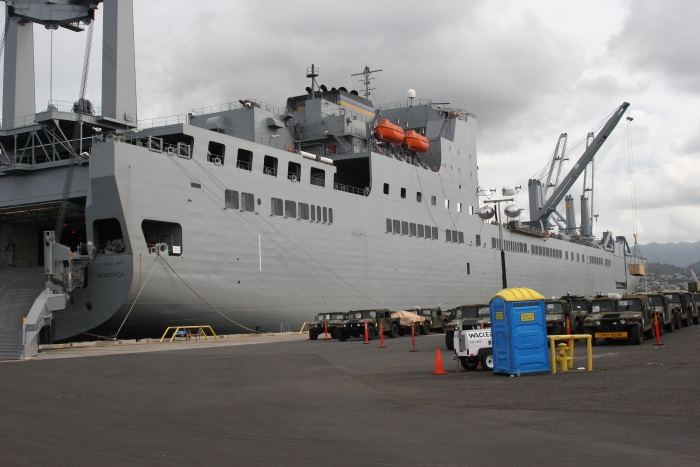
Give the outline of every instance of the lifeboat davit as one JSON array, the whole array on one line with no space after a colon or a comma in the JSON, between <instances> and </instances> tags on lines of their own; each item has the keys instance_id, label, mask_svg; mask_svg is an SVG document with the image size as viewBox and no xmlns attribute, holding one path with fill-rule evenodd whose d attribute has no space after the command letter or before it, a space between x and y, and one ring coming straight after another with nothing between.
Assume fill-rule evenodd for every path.
<instances>
[{"instance_id":1,"label":"lifeboat davit","mask_svg":"<svg viewBox=\"0 0 700 467\"><path fill-rule=\"evenodd\" d=\"M420 134L413 130L408 130L405 135L404 144L409 150L422 154L425 154L428 150L430 146L429 140L424 136Z\"/></svg>"},{"instance_id":2,"label":"lifeboat davit","mask_svg":"<svg viewBox=\"0 0 700 467\"><path fill-rule=\"evenodd\" d=\"M405 136L404 130L400 126L393 124L387 119L382 119L377 122L375 129L375 135L382 140L393 144L400 145L404 142Z\"/></svg>"}]
</instances>

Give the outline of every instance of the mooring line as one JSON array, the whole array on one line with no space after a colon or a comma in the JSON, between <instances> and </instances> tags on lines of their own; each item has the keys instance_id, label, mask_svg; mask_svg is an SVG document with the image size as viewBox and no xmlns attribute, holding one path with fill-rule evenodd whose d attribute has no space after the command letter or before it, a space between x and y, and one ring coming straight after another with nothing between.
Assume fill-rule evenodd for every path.
<instances>
[{"instance_id":1,"label":"mooring line","mask_svg":"<svg viewBox=\"0 0 700 467\"><path fill-rule=\"evenodd\" d=\"M161 258L159 254L154 263L152 268L143 284L138 293L127 314L121 324L114 337L115 341L117 339L118 335L134 307L137 301L145 287L155 267L155 266Z\"/></svg>"}]
</instances>

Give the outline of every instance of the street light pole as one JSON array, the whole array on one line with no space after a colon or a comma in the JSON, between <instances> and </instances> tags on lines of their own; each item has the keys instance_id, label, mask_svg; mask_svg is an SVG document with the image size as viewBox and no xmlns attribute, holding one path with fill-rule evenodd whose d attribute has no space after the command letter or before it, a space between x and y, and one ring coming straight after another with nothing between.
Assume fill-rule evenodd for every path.
<instances>
[{"instance_id":1,"label":"street light pole","mask_svg":"<svg viewBox=\"0 0 700 467\"><path fill-rule=\"evenodd\" d=\"M507 274L505 254L504 248L503 229L500 204L502 202L513 201L515 198L502 198L504 199L492 200L488 200L484 203L494 203L497 207L496 215L499 227L499 244L501 260L502 274L502 285L503 289L507 289Z\"/></svg>"}]
</instances>

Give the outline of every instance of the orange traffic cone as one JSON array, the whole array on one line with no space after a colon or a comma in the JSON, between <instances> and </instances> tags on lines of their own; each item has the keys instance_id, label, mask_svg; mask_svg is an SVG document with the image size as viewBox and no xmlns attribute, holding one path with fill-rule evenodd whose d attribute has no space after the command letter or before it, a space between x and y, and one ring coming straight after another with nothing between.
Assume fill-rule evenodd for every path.
<instances>
[{"instance_id":1,"label":"orange traffic cone","mask_svg":"<svg viewBox=\"0 0 700 467\"><path fill-rule=\"evenodd\" d=\"M447 374L444 370L441 356L440 349L436 349L436 356L434 370L431 374L438 375L442 375Z\"/></svg>"}]
</instances>

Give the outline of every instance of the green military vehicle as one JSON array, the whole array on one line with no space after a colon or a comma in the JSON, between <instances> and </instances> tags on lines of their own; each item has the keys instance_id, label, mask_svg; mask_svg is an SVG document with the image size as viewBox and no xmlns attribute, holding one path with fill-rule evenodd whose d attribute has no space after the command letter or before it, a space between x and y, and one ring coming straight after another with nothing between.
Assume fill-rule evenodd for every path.
<instances>
[{"instance_id":1,"label":"green military vehicle","mask_svg":"<svg viewBox=\"0 0 700 467\"><path fill-rule=\"evenodd\" d=\"M448 311L448 321L445 327L445 339L446 345L449 350L454 350L454 332L462 330L471 330L490 327L490 313L488 304L471 304L460 306Z\"/></svg>"},{"instance_id":2,"label":"green military vehicle","mask_svg":"<svg viewBox=\"0 0 700 467\"><path fill-rule=\"evenodd\" d=\"M570 304L564 300L545 300L545 311L547 326L547 335L562 335L566 334L566 322L565 317L571 313Z\"/></svg>"},{"instance_id":3,"label":"green military vehicle","mask_svg":"<svg viewBox=\"0 0 700 467\"><path fill-rule=\"evenodd\" d=\"M674 311L680 318L681 325L684 327L690 327L693 323L693 311L697 312L697 310L693 310L694 306L694 302L692 299L692 294L684 290L666 290L662 292L667 296Z\"/></svg>"},{"instance_id":4,"label":"green military vehicle","mask_svg":"<svg viewBox=\"0 0 700 467\"><path fill-rule=\"evenodd\" d=\"M694 303L695 303L695 307L698 313L698 321L695 321L696 324L700 324L700 293L693 293L692 295Z\"/></svg>"},{"instance_id":5,"label":"green military vehicle","mask_svg":"<svg viewBox=\"0 0 700 467\"><path fill-rule=\"evenodd\" d=\"M427 335L432 331L441 333L445 333L445 326L446 322L439 306L434 308L424 308L416 307L415 312L420 316L424 317L426 320L422 329L421 330L421 334Z\"/></svg>"},{"instance_id":6,"label":"green military vehicle","mask_svg":"<svg viewBox=\"0 0 700 467\"><path fill-rule=\"evenodd\" d=\"M598 297L592 300L592 312L584 321L584 332L592 335L593 346L600 337L607 340L620 339L631 339L634 345L641 345L644 337L650 338L654 337L653 318L653 307L650 297L643 295L627 295L611 294L607 297Z\"/></svg>"},{"instance_id":7,"label":"green military vehicle","mask_svg":"<svg viewBox=\"0 0 700 467\"><path fill-rule=\"evenodd\" d=\"M340 341L345 341L350 337L364 337L365 329L365 322L367 323L368 337L371 341L379 332L381 327L385 335L391 338L399 337L399 318L392 318L392 312L387 309L370 309L368 310L357 310L348 312L345 320L339 323L336 329L336 338Z\"/></svg>"},{"instance_id":8,"label":"green military vehicle","mask_svg":"<svg viewBox=\"0 0 700 467\"><path fill-rule=\"evenodd\" d=\"M326 325L328 334L332 337L335 337L336 330L339 323L346 319L346 314L341 312L333 312L329 313L319 313L316 318L309 326L309 335L310 339L315 340L322 334L326 333Z\"/></svg>"},{"instance_id":9,"label":"green military vehicle","mask_svg":"<svg viewBox=\"0 0 700 467\"><path fill-rule=\"evenodd\" d=\"M680 322L680 316L675 315L670 305L670 301L663 292L644 292L639 295L645 295L649 297L652 303L654 313L658 318L660 336L664 331L673 332L676 328L676 324Z\"/></svg>"},{"instance_id":10,"label":"green military vehicle","mask_svg":"<svg viewBox=\"0 0 700 467\"><path fill-rule=\"evenodd\" d=\"M583 324L585 319L591 311L591 305L593 297L568 294L559 298L562 300L566 300L570 305L571 311L570 318L571 334L584 334L584 328Z\"/></svg>"}]
</instances>

